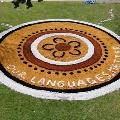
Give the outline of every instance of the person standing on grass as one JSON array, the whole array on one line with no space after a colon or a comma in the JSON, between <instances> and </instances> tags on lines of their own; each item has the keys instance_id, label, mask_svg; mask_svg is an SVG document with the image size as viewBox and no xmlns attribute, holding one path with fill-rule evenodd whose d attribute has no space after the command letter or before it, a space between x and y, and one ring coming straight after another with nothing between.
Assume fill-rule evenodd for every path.
<instances>
[{"instance_id":1,"label":"person standing on grass","mask_svg":"<svg viewBox=\"0 0 120 120\"><path fill-rule=\"evenodd\" d=\"M31 2L31 0L26 0L28 1L24 0L16 0L11 2L14 4L14 8L18 8L20 3L22 4L26 2L27 8L28 10L30 7L34 7L33 6Z\"/></svg>"}]
</instances>

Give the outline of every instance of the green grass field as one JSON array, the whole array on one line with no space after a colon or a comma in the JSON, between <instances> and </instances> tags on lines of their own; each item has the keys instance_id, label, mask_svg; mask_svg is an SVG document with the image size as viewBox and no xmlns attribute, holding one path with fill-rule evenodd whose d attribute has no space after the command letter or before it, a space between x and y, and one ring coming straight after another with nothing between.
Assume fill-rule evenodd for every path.
<instances>
[{"instance_id":1,"label":"green grass field","mask_svg":"<svg viewBox=\"0 0 120 120\"><path fill-rule=\"evenodd\" d=\"M0 85L0 120L120 120L120 90L114 92L109 94L92 100L86 101L63 101L47 100L39 99L19 93L16 92L3 85ZM113 12L115 16L115 19L111 21L101 24L103 26L113 31L119 35L120 35L120 4L104 4L86 5L82 4L84 3L74 2L69 3L67 2L47 2L37 3L33 2L34 7L33 8L28 10L25 5L21 5L19 9L15 10L12 5L11 3L0 3L0 23L6 23L10 24L14 26L25 22L36 20L61 18L64 19L64 18L80 20L89 22L94 23L96 24L102 20L107 19L109 16L109 12L108 14L109 9L113 9ZM8 28L1 26L0 26L0 32Z\"/></svg>"}]
</instances>

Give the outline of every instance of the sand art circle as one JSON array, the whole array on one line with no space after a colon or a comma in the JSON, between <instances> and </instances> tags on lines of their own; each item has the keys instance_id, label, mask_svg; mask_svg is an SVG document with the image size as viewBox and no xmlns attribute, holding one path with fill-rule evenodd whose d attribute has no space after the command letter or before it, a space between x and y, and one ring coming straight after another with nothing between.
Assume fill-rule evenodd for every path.
<instances>
[{"instance_id":1,"label":"sand art circle","mask_svg":"<svg viewBox=\"0 0 120 120\"><path fill-rule=\"evenodd\" d=\"M39 98L62 100L86 100L101 96L120 88L120 43L119 38L116 34L105 28L97 25L85 22L73 20L65 19L54 19L52 20L40 20L22 24L5 31L0 34L0 81L7 86L19 92Z\"/></svg>"}]
</instances>

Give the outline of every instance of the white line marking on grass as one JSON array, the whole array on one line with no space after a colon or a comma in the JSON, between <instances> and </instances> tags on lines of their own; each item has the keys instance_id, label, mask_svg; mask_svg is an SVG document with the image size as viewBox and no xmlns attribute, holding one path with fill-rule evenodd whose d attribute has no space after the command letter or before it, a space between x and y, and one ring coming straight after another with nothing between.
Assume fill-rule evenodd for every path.
<instances>
[{"instance_id":1,"label":"white line marking on grass","mask_svg":"<svg viewBox=\"0 0 120 120\"><path fill-rule=\"evenodd\" d=\"M115 17L113 11L113 9L110 9L109 12L109 18L101 21L98 23L99 25L103 23L108 21L112 21Z\"/></svg>"},{"instance_id":2,"label":"white line marking on grass","mask_svg":"<svg viewBox=\"0 0 120 120\"><path fill-rule=\"evenodd\" d=\"M0 25L4 27L12 28L13 26L9 24L3 23L0 24Z\"/></svg>"}]
</instances>

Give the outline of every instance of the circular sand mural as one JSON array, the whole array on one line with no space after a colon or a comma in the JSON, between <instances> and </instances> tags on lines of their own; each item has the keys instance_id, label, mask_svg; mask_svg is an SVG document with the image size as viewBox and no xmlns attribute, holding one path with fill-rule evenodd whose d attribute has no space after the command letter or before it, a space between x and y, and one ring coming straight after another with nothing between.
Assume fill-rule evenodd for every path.
<instances>
[{"instance_id":1,"label":"circular sand mural","mask_svg":"<svg viewBox=\"0 0 120 120\"><path fill-rule=\"evenodd\" d=\"M36 21L28 23L23 24L10 29L2 33L1 32L0 41L0 80L2 83L19 92L41 98L51 99L80 100L85 100L97 97L113 91L120 88L120 42L117 35L109 30L100 26L85 22L70 20L62 19L64 20L52 20Z\"/></svg>"}]
</instances>

